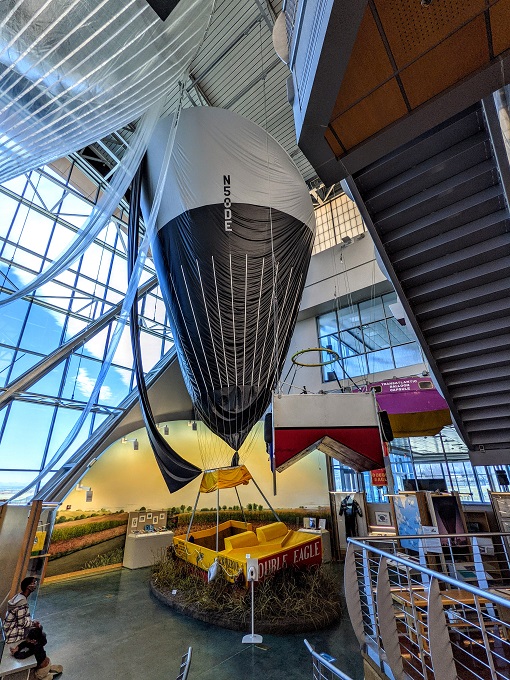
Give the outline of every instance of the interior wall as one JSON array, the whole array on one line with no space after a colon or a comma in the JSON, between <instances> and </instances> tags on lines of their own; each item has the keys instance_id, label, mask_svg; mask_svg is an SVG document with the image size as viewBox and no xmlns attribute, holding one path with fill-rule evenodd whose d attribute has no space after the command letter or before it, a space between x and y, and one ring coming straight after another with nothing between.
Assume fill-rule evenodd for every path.
<instances>
[{"instance_id":1,"label":"interior wall","mask_svg":"<svg viewBox=\"0 0 510 680\"><path fill-rule=\"evenodd\" d=\"M143 506L147 508L162 508L186 506L194 506L200 484L201 475L181 490L172 494L168 491L161 475L146 435L146 430L142 428L130 434L127 439L138 439L139 449L134 450L132 441L124 443L118 441L111 445L80 481L80 486L92 488L92 501L86 502L87 491L73 489L61 506L62 511L70 504L72 510L97 510L101 509L133 511ZM275 508L320 507L329 507L329 499L325 455L319 452L314 452L281 473L277 473L277 495L273 496L273 479L263 439L263 430L259 427L259 433L252 443L245 461L241 449L241 462L244 462L271 505ZM169 434L166 438L170 445L183 457L203 469L230 464L232 450L225 451L222 461L211 435L203 435L189 427L186 421L168 422ZM266 503L252 483L238 488L242 504L254 503L268 507ZM234 489L220 491L220 506L233 506L239 503ZM216 507L216 493L201 495L197 508Z\"/></svg>"},{"instance_id":2,"label":"interior wall","mask_svg":"<svg viewBox=\"0 0 510 680\"><path fill-rule=\"evenodd\" d=\"M25 536L30 510L29 506L2 505L0 515L0 617L5 615L7 601L20 556L23 552Z\"/></svg>"}]
</instances>

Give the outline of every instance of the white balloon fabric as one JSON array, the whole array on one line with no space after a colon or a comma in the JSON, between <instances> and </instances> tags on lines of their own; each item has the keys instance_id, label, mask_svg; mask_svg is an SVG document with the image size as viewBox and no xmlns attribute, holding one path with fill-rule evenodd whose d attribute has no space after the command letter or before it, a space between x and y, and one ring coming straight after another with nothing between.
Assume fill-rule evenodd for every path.
<instances>
[{"instance_id":1,"label":"white balloon fabric","mask_svg":"<svg viewBox=\"0 0 510 680\"><path fill-rule=\"evenodd\" d=\"M213 0L180 0L166 21L162 21L146 0L2 0L0 18L0 183L79 149L139 118L149 107L171 91L186 72L204 36L211 15Z\"/></svg>"}]
</instances>

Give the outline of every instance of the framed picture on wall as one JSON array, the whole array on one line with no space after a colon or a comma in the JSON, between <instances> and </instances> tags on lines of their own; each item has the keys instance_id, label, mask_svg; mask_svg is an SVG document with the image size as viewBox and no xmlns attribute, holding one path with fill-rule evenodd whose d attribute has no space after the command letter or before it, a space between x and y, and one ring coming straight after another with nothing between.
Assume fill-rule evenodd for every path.
<instances>
[{"instance_id":1,"label":"framed picture on wall","mask_svg":"<svg viewBox=\"0 0 510 680\"><path fill-rule=\"evenodd\" d=\"M466 533L466 528L460 504L457 496L453 495L436 495L432 494L430 498L434 514L435 522L438 529L438 534L450 534L450 535ZM459 538L445 539L441 540L443 545L467 545L468 541L467 537L457 537Z\"/></svg>"},{"instance_id":2,"label":"framed picture on wall","mask_svg":"<svg viewBox=\"0 0 510 680\"><path fill-rule=\"evenodd\" d=\"M152 520L152 513L150 512L148 512L146 518L147 516L147 521Z\"/></svg>"},{"instance_id":3,"label":"framed picture on wall","mask_svg":"<svg viewBox=\"0 0 510 680\"><path fill-rule=\"evenodd\" d=\"M138 520L140 523L144 523L145 521L145 515L140 515L138 519Z\"/></svg>"},{"instance_id":4,"label":"framed picture on wall","mask_svg":"<svg viewBox=\"0 0 510 680\"><path fill-rule=\"evenodd\" d=\"M376 525L379 526L392 526L391 519L391 514L390 512L382 511L378 511L375 513Z\"/></svg>"},{"instance_id":5,"label":"framed picture on wall","mask_svg":"<svg viewBox=\"0 0 510 680\"><path fill-rule=\"evenodd\" d=\"M159 520L158 516L156 514L153 518L153 524L158 524Z\"/></svg>"},{"instance_id":6,"label":"framed picture on wall","mask_svg":"<svg viewBox=\"0 0 510 680\"><path fill-rule=\"evenodd\" d=\"M399 536L414 536L422 533L421 528L420 511L416 494L407 494L405 495L395 495L392 499L398 531ZM419 547L419 543L418 539L407 539L401 541L401 546L418 552Z\"/></svg>"},{"instance_id":7,"label":"framed picture on wall","mask_svg":"<svg viewBox=\"0 0 510 680\"><path fill-rule=\"evenodd\" d=\"M159 518L160 520L164 520L165 519L165 515L164 513L160 513Z\"/></svg>"},{"instance_id":8,"label":"framed picture on wall","mask_svg":"<svg viewBox=\"0 0 510 680\"><path fill-rule=\"evenodd\" d=\"M134 517L133 519L132 517L131 526L132 528L136 528L138 525L138 518Z\"/></svg>"}]
</instances>

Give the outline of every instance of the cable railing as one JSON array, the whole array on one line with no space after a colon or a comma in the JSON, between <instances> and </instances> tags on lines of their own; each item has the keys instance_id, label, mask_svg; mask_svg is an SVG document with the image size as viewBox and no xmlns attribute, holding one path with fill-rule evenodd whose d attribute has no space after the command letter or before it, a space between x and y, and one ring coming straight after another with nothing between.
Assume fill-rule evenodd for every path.
<instances>
[{"instance_id":1,"label":"cable railing","mask_svg":"<svg viewBox=\"0 0 510 680\"><path fill-rule=\"evenodd\" d=\"M509 533L460 534L349 539L344 575L347 606L354 630L362 649L388 677L403 680L407 678L428 680L435 677L445 680L506 680L510 675L510 596Z\"/></svg>"},{"instance_id":2,"label":"cable railing","mask_svg":"<svg viewBox=\"0 0 510 680\"><path fill-rule=\"evenodd\" d=\"M331 657L323 653L316 652L312 645L305 639L304 643L312 657L313 680L333 680L337 678L341 680L352 680L351 678L335 666L332 663Z\"/></svg>"}]
</instances>

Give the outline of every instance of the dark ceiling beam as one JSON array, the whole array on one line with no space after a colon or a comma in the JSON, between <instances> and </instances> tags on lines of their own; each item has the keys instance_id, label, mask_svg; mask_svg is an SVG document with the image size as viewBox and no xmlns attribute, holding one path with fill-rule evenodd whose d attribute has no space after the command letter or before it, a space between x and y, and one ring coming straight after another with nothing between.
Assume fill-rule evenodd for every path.
<instances>
[{"instance_id":1,"label":"dark ceiling beam","mask_svg":"<svg viewBox=\"0 0 510 680\"><path fill-rule=\"evenodd\" d=\"M494 95L485 98L482 102L483 109L493 148L495 158L498 168L502 185L504 190L507 207L510 207L509 199L510 197L510 167L508 155L495 101Z\"/></svg>"},{"instance_id":2,"label":"dark ceiling beam","mask_svg":"<svg viewBox=\"0 0 510 680\"><path fill-rule=\"evenodd\" d=\"M205 93L199 83L197 82L192 74L189 74L189 78L191 81L193 87L199 96L205 101L208 106L215 106L210 99ZM192 88L187 88L187 95L190 96L190 92L188 91ZM196 105L194 102L193 104L195 107Z\"/></svg>"},{"instance_id":3,"label":"dark ceiling beam","mask_svg":"<svg viewBox=\"0 0 510 680\"><path fill-rule=\"evenodd\" d=\"M271 33L272 33L273 27L276 20L276 14L272 6L268 0L254 0L262 16Z\"/></svg>"}]
</instances>

